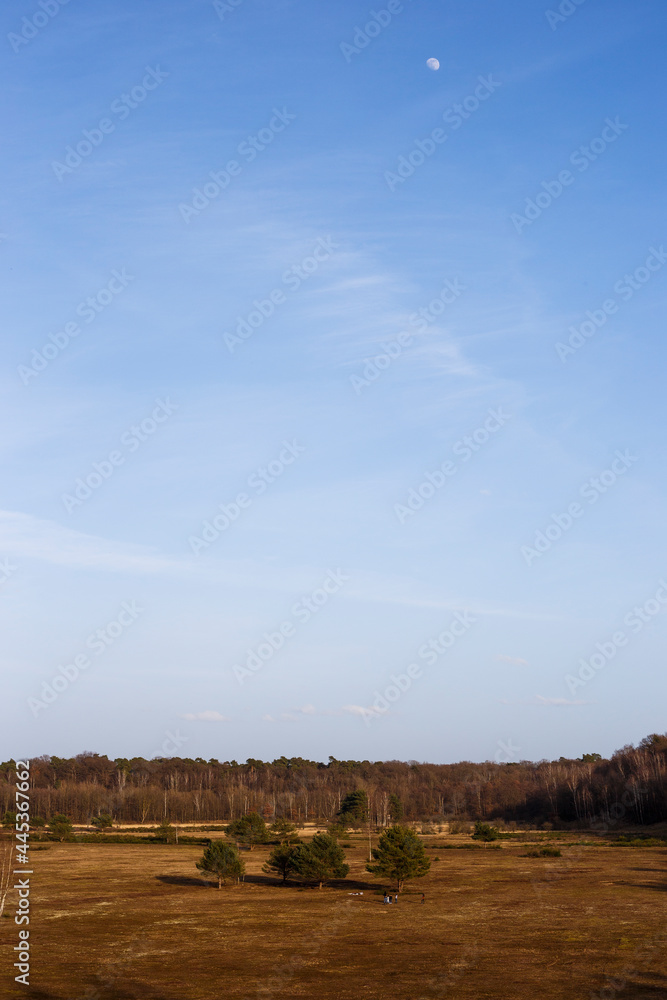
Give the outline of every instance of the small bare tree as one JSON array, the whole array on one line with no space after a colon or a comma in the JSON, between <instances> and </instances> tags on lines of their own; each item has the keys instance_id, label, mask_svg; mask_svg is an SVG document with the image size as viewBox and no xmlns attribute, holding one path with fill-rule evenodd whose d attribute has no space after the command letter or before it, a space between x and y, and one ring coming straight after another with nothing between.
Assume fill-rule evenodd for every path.
<instances>
[{"instance_id":1,"label":"small bare tree","mask_svg":"<svg viewBox=\"0 0 667 1000\"><path fill-rule=\"evenodd\" d=\"M6 899L12 880L12 857L13 845L11 840L0 842L0 917L3 915Z\"/></svg>"}]
</instances>

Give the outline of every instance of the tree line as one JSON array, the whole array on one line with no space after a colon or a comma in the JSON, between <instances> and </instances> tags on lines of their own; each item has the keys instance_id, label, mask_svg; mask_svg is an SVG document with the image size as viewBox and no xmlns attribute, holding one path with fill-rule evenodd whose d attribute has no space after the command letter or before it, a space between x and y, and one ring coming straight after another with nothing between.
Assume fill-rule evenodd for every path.
<instances>
[{"instance_id":1,"label":"tree line","mask_svg":"<svg viewBox=\"0 0 667 1000\"><path fill-rule=\"evenodd\" d=\"M330 757L327 763L295 757L264 761L251 758L244 762L180 758L115 758L88 752L69 758L43 756L30 760L32 814L47 819L61 813L77 823L88 823L105 814L122 823L156 823L231 822L253 811L268 821L280 817L298 825L310 821L332 823L349 793L364 792L367 802L368 822L382 829L400 821L489 820L535 824L564 823L648 824L667 820L667 734L651 734L636 746L626 745L606 760L594 752L575 759L531 761L440 764L393 761L343 761ZM13 808L15 761L0 763L0 813Z\"/></svg>"}]
</instances>

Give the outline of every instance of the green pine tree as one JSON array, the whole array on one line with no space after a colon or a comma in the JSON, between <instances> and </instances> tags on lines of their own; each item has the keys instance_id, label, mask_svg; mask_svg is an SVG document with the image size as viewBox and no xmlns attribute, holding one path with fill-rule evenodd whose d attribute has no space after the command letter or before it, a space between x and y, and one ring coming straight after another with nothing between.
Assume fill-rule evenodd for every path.
<instances>
[{"instance_id":1,"label":"green pine tree","mask_svg":"<svg viewBox=\"0 0 667 1000\"><path fill-rule=\"evenodd\" d=\"M389 811L391 819L395 824L403 818L403 807L399 798L396 794L392 793L389 798Z\"/></svg>"},{"instance_id":2,"label":"green pine tree","mask_svg":"<svg viewBox=\"0 0 667 1000\"><path fill-rule=\"evenodd\" d=\"M367 820L368 814L368 800L366 792L362 789L359 789L346 795L341 805L338 815L340 823L349 826L360 826Z\"/></svg>"},{"instance_id":3,"label":"green pine tree","mask_svg":"<svg viewBox=\"0 0 667 1000\"><path fill-rule=\"evenodd\" d=\"M497 828L481 821L476 821L473 834L472 835L472 839L477 840L481 840L485 842L490 842L499 839L500 835Z\"/></svg>"},{"instance_id":4,"label":"green pine tree","mask_svg":"<svg viewBox=\"0 0 667 1000\"><path fill-rule=\"evenodd\" d=\"M399 892L402 888L405 880L423 877L430 871L431 861L426 857L423 844L412 830L404 826L394 825L381 836L377 847L371 851L375 863L366 865L368 872L396 882Z\"/></svg>"},{"instance_id":5,"label":"green pine tree","mask_svg":"<svg viewBox=\"0 0 667 1000\"><path fill-rule=\"evenodd\" d=\"M96 827L102 832L113 827L113 819L110 814L102 813L101 814L92 818L91 824Z\"/></svg>"},{"instance_id":6,"label":"green pine tree","mask_svg":"<svg viewBox=\"0 0 667 1000\"><path fill-rule=\"evenodd\" d=\"M245 870L245 865L239 856L236 848L232 845L228 844L223 841L218 840L211 842L205 850L201 859L195 866L204 874L214 876L218 881L218 889L220 889L223 883L230 879L238 880Z\"/></svg>"},{"instance_id":7,"label":"green pine tree","mask_svg":"<svg viewBox=\"0 0 667 1000\"><path fill-rule=\"evenodd\" d=\"M73 826L71 821L65 814L56 814L50 818L48 826L50 836L62 842L63 841L73 836Z\"/></svg>"},{"instance_id":8,"label":"green pine tree","mask_svg":"<svg viewBox=\"0 0 667 1000\"><path fill-rule=\"evenodd\" d=\"M262 869L265 874L274 875L279 874L282 878L283 882L286 882L288 877L297 872L297 856L299 848L293 845L283 843L272 851Z\"/></svg>"},{"instance_id":9,"label":"green pine tree","mask_svg":"<svg viewBox=\"0 0 667 1000\"><path fill-rule=\"evenodd\" d=\"M320 890L324 883L334 878L343 878L349 873L349 866L345 862L344 852L333 836L325 833L315 835L310 844L303 844L295 848L296 871L302 878L317 882Z\"/></svg>"},{"instance_id":10,"label":"green pine tree","mask_svg":"<svg viewBox=\"0 0 667 1000\"><path fill-rule=\"evenodd\" d=\"M167 819L164 819L162 823L154 829L154 836L161 841L168 844L177 842L177 838L176 829L169 823Z\"/></svg>"},{"instance_id":11,"label":"green pine tree","mask_svg":"<svg viewBox=\"0 0 667 1000\"><path fill-rule=\"evenodd\" d=\"M255 844L266 843L269 838L269 834L264 820L257 812L251 812L230 823L225 830L225 835L229 838L247 846L251 851Z\"/></svg>"},{"instance_id":12,"label":"green pine tree","mask_svg":"<svg viewBox=\"0 0 667 1000\"><path fill-rule=\"evenodd\" d=\"M298 843L299 839L296 833L297 827L288 820L284 818L277 818L269 828L268 832L271 837L279 840L280 844L291 844Z\"/></svg>"}]
</instances>

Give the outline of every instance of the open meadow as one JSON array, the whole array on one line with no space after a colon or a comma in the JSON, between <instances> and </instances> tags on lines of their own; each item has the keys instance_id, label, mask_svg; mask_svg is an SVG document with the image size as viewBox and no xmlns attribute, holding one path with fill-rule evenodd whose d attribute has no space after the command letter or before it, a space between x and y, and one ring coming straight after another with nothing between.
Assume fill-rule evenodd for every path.
<instances>
[{"instance_id":1,"label":"open meadow","mask_svg":"<svg viewBox=\"0 0 667 1000\"><path fill-rule=\"evenodd\" d=\"M663 1000L667 996L665 847L611 847L600 841L577 844L578 834L549 835L562 857L525 857L535 842L509 841L486 848L463 836L423 836L432 865L428 876L408 883L396 906L383 904L383 884L365 871L368 847L361 835L344 839L350 875L320 890L291 882L284 886L261 872L270 849L267 845L243 852L247 872L243 883L218 890L194 868L203 848L194 845L53 843L33 853L32 952L31 987L12 987L10 976L2 976L2 996L21 996L41 1000L174 1000L212 1000L216 998L365 998L531 1000L587 1000L591 995L622 1000ZM17 932L13 920L2 919L0 930L5 955Z\"/></svg>"}]
</instances>

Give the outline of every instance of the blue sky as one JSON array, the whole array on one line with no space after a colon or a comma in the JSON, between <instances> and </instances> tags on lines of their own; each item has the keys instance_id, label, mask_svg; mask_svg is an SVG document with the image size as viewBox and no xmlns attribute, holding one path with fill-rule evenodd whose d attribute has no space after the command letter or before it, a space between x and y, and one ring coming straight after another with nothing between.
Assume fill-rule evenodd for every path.
<instances>
[{"instance_id":1,"label":"blue sky","mask_svg":"<svg viewBox=\"0 0 667 1000\"><path fill-rule=\"evenodd\" d=\"M534 759L611 751L664 727L667 543L664 515L664 312L667 284L664 112L666 11L657 1L557 3L407 0L402 4L268 2L66 3L25 1L3 7L5 116L0 250L5 278L0 586L5 704L13 706L1 737L3 757L93 750L115 756L176 754L238 760L292 756L444 761Z\"/></svg>"}]
</instances>

